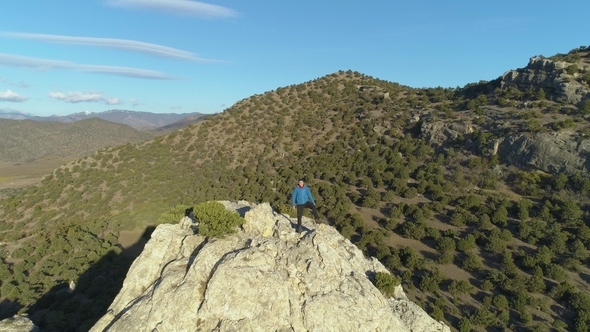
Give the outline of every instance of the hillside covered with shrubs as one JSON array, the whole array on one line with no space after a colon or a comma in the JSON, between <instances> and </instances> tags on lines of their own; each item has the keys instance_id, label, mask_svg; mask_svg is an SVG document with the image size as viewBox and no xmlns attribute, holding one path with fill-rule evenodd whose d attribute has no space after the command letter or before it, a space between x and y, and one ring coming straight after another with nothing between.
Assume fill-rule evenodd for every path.
<instances>
[{"instance_id":1,"label":"hillside covered with shrubs","mask_svg":"<svg viewBox=\"0 0 590 332\"><path fill-rule=\"evenodd\" d=\"M228 109L197 124L150 141L107 148L58 169L39 184L0 201L1 283L2 318L25 310L41 328L64 331L87 330L104 312L120 288L131 259L119 243L120 232L138 229L147 230L166 220L170 210L214 200L241 200L270 203L279 212L290 213L289 196L298 179L305 178L328 221L369 256L375 256L401 280L411 299L425 308L434 318L443 320L459 331L479 330L532 331L587 331L590 323L590 271L588 264L590 241L590 179L582 172L554 174L517 168L485 148L490 140L510 132L557 132L567 129L585 140L590 129L584 103L573 105L547 96L543 90L502 87L499 80L471 84L461 88L411 88L351 71L342 71L300 84L280 88L244 99ZM424 138L421 129L428 123L468 124L476 130L436 145ZM580 48L578 61L586 61L588 52ZM72 279L78 285L73 292L66 289Z\"/></svg>"}]
</instances>

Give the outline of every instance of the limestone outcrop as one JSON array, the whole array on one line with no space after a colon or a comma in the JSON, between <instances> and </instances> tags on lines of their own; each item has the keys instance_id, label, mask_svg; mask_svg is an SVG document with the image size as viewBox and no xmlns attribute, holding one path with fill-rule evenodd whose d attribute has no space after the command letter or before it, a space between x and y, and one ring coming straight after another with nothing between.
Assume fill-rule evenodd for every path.
<instances>
[{"instance_id":1,"label":"limestone outcrop","mask_svg":"<svg viewBox=\"0 0 590 332\"><path fill-rule=\"evenodd\" d=\"M590 90L586 87L573 79L572 75L567 74L566 69L569 63L560 61L553 61L548 59L537 57L532 57L525 68L508 71L502 76L501 85L502 89L512 86L516 87L523 91L532 86L537 90L542 87L549 98L574 104L576 104L586 99L590 98Z\"/></svg>"},{"instance_id":2,"label":"limestone outcrop","mask_svg":"<svg viewBox=\"0 0 590 332\"><path fill-rule=\"evenodd\" d=\"M275 213L268 203L256 205L242 202L222 202L228 210L239 211L245 218L244 229L220 239L205 238L193 232L190 223L159 225L141 254L133 263L121 290L107 312L90 331L415 331L451 331L446 325L431 318L417 305L408 300L400 285L392 298L385 298L370 280L378 272L388 272L376 259L367 259L360 250L331 227L323 224L316 225L307 218L303 220L304 232L300 234L294 231L294 220L285 215Z\"/></svg>"},{"instance_id":3,"label":"limestone outcrop","mask_svg":"<svg viewBox=\"0 0 590 332\"><path fill-rule=\"evenodd\" d=\"M433 145L438 147L443 146L450 146L456 139L462 139L466 136L473 133L474 129L472 124L465 122L452 122L450 123L439 121L433 122L424 122L421 127L421 136L428 142Z\"/></svg>"},{"instance_id":4,"label":"limestone outcrop","mask_svg":"<svg viewBox=\"0 0 590 332\"><path fill-rule=\"evenodd\" d=\"M561 132L539 133L532 135L508 135L499 146L498 153L501 159L520 168L530 170L540 170L549 173L555 174L562 173L570 175L576 172L580 172L585 175L590 174L590 140L579 140L576 133L569 131L559 131Z\"/></svg>"},{"instance_id":5,"label":"limestone outcrop","mask_svg":"<svg viewBox=\"0 0 590 332\"><path fill-rule=\"evenodd\" d=\"M21 315L16 315L13 317L5 319L0 321L0 332L38 332L39 328L29 319L28 315L25 314Z\"/></svg>"},{"instance_id":6,"label":"limestone outcrop","mask_svg":"<svg viewBox=\"0 0 590 332\"><path fill-rule=\"evenodd\" d=\"M552 174L562 173L569 175L579 172L586 176L590 176L590 140L585 139L575 132L566 130L556 132L534 133L520 133L508 135L491 140L486 147L486 154L497 154L502 162L512 165L524 170L537 170ZM460 141L464 148L469 149L474 148L474 142L469 138L476 128L468 122L460 123L449 123L439 121L435 122L423 122L421 129L421 136L431 145L437 148L447 148Z\"/></svg>"}]
</instances>

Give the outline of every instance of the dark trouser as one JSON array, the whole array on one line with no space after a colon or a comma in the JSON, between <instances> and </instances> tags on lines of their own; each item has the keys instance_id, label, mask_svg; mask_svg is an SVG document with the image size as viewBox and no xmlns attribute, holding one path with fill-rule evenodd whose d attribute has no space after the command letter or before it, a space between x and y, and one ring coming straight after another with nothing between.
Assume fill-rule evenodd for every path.
<instances>
[{"instance_id":1,"label":"dark trouser","mask_svg":"<svg viewBox=\"0 0 590 332\"><path fill-rule=\"evenodd\" d=\"M311 209L315 219L318 220L320 218L316 207L314 204L309 201L304 204L300 204L296 205L297 209L297 216L298 226L296 230L301 231L301 221L304 209L304 208L308 208Z\"/></svg>"}]
</instances>

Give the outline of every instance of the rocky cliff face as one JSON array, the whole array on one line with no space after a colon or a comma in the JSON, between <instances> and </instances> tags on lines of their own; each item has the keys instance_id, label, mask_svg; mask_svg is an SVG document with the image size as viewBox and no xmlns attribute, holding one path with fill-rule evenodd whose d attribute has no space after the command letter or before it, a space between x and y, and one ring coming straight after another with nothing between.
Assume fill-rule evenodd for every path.
<instances>
[{"instance_id":1,"label":"rocky cliff face","mask_svg":"<svg viewBox=\"0 0 590 332\"><path fill-rule=\"evenodd\" d=\"M464 136L474 133L474 128L470 123L462 122L450 122L450 123L439 121L437 122L424 122L421 127L421 135L426 141L435 146L450 146L455 140L459 139L463 140Z\"/></svg>"},{"instance_id":2,"label":"rocky cliff face","mask_svg":"<svg viewBox=\"0 0 590 332\"><path fill-rule=\"evenodd\" d=\"M581 139L577 133L570 131L564 130L560 132L512 134L490 141L487 148L489 154L497 154L503 162L517 167L521 169L530 171L537 170L552 174L562 173L569 175L579 172L583 175L590 175L590 140ZM423 123L421 130L421 134L424 139L435 147L449 147L457 139L462 141L465 148L469 149L473 147L473 142L465 138L473 132L473 128L469 123L462 124L436 122L432 123Z\"/></svg>"},{"instance_id":3,"label":"rocky cliff face","mask_svg":"<svg viewBox=\"0 0 590 332\"><path fill-rule=\"evenodd\" d=\"M556 100L576 104L585 99L590 98L590 91L583 85L573 79L572 75L567 74L566 69L569 63L558 61L552 61L548 59L533 57L525 68L508 71L502 76L501 87L504 88L511 86L517 87L521 90L527 90L531 85L536 89L543 88L549 97Z\"/></svg>"},{"instance_id":4,"label":"rocky cliff face","mask_svg":"<svg viewBox=\"0 0 590 332\"><path fill-rule=\"evenodd\" d=\"M451 331L447 326L430 318L420 307L409 301L399 286L393 298L386 298L375 288L370 279L377 271L388 271L375 259L366 259L358 249L330 226L316 225L304 218L304 233L298 234L293 230L294 221L283 215L274 213L269 204L252 205L246 202L233 203L223 202L227 209L239 212L246 217L242 231L222 239L206 239L193 233L190 220L185 220L180 224L158 226L144 250L130 268L122 289L110 307L108 313L98 321L91 331L415 331Z\"/></svg>"},{"instance_id":5,"label":"rocky cliff face","mask_svg":"<svg viewBox=\"0 0 590 332\"><path fill-rule=\"evenodd\" d=\"M532 135L510 135L505 138L500 145L498 152L499 156L505 161L520 168L530 170L540 170L554 174L562 173L570 175L578 171L585 175L590 174L590 140L585 140L579 141L575 133L568 131L560 131L562 132L540 133Z\"/></svg>"}]
</instances>

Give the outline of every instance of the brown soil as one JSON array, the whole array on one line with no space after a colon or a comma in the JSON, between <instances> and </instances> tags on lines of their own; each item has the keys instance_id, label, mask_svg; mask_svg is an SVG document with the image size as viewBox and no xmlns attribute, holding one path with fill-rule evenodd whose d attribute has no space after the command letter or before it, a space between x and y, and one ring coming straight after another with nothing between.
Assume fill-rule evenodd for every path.
<instances>
[{"instance_id":1,"label":"brown soil","mask_svg":"<svg viewBox=\"0 0 590 332\"><path fill-rule=\"evenodd\" d=\"M75 160L75 158L66 158L48 157L31 162L21 162L17 163L9 162L0 162L0 190L8 188L16 189L21 188L39 183L45 175L51 174L55 169L62 165Z\"/></svg>"}]
</instances>

